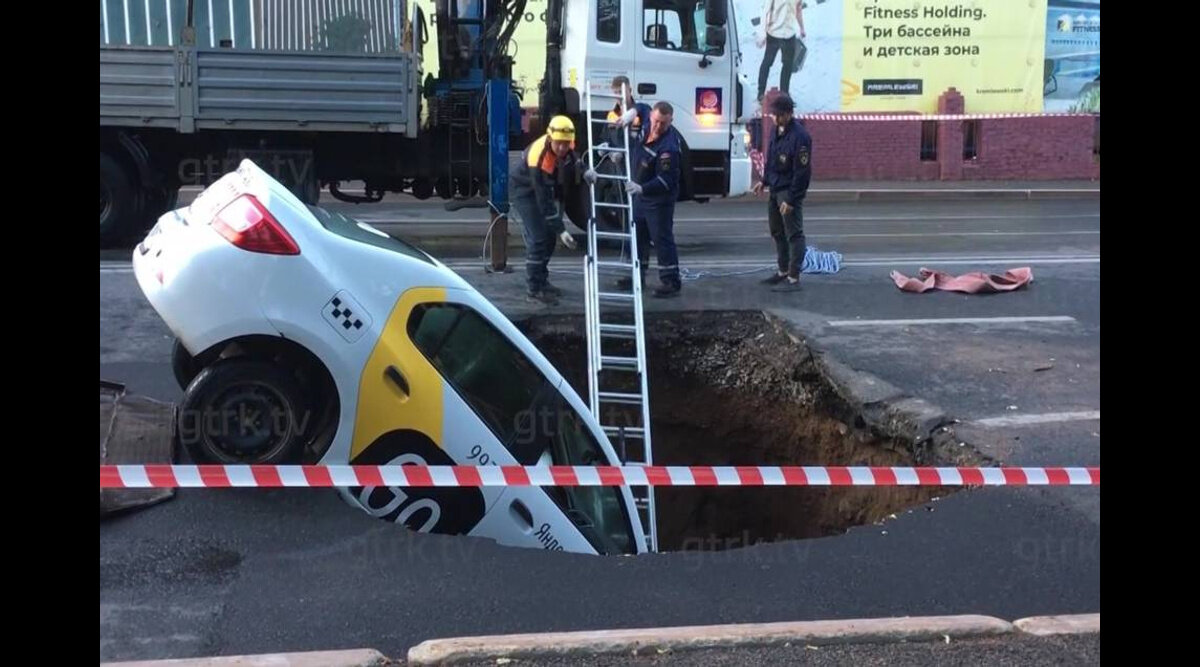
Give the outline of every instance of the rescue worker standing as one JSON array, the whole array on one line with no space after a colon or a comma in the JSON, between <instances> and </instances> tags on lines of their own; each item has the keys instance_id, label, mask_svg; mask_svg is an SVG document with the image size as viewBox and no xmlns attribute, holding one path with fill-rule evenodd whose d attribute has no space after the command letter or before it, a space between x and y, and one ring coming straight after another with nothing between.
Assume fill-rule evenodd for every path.
<instances>
[{"instance_id":1,"label":"rescue worker standing","mask_svg":"<svg viewBox=\"0 0 1200 667\"><path fill-rule=\"evenodd\" d=\"M802 206L811 178L811 163L812 141L808 132L794 116L794 103L788 95L780 94L774 100L770 111L777 129L766 156L762 183L756 183L753 190L756 195L762 193L765 185L769 190L769 228L777 249L777 273L763 280L763 284L774 285L772 291L795 291L800 289L799 278L807 247L803 227Z\"/></svg>"},{"instance_id":2,"label":"rescue worker standing","mask_svg":"<svg viewBox=\"0 0 1200 667\"><path fill-rule=\"evenodd\" d=\"M527 298L549 304L555 303L563 291L550 283L548 277L548 263L554 251L558 235L564 231L562 198L564 184L579 183L581 164L574 151L575 129L572 120L565 116L556 116L550 120L546 134L534 141L524 150L520 163L509 173L513 203L522 220L526 255Z\"/></svg>"},{"instance_id":3,"label":"rescue worker standing","mask_svg":"<svg viewBox=\"0 0 1200 667\"><path fill-rule=\"evenodd\" d=\"M633 198L633 217L637 226L638 252L644 277L649 258L649 242L652 238L656 251L661 285L652 292L657 297L671 297L680 294L681 284L677 250L673 233L673 220L675 205L680 190L681 160L681 138L677 130L670 125L673 119L673 106L661 100L652 108L648 130L641 145L634 145L631 150L632 180L626 184L626 189ZM629 285L629 281L620 281L621 286Z\"/></svg>"},{"instance_id":4,"label":"rescue worker standing","mask_svg":"<svg viewBox=\"0 0 1200 667\"><path fill-rule=\"evenodd\" d=\"M631 84L628 76L618 75L611 81L611 90L614 95L624 96L624 104L616 102L605 118L608 125L602 135L603 140L599 147L621 148L625 146L625 129L627 125L630 142L635 147L641 145L645 131L650 125L651 107L644 103L636 102L633 97ZM610 176L625 175L625 170L622 153L612 152L604 155L598 166L600 173ZM619 189L620 185L618 181L606 179L596 185L597 201L612 202L622 201ZM564 246L572 250L577 249L578 244L572 235L564 229L559 237ZM628 223L621 214L620 221L623 229L627 229ZM593 172L588 179L590 183L598 183Z\"/></svg>"},{"instance_id":5,"label":"rescue worker standing","mask_svg":"<svg viewBox=\"0 0 1200 667\"><path fill-rule=\"evenodd\" d=\"M606 140L612 147L623 147L623 135L622 128L629 125L629 133L632 143L636 146L642 143L646 129L650 126L651 107L647 104L635 101L632 92L632 87L628 77L621 75L614 78L611 85L612 94L625 96L624 105L616 104L607 116L607 122L613 125L612 129L606 133ZM613 154L614 159L620 161L620 154ZM622 106L626 109L623 113Z\"/></svg>"}]
</instances>

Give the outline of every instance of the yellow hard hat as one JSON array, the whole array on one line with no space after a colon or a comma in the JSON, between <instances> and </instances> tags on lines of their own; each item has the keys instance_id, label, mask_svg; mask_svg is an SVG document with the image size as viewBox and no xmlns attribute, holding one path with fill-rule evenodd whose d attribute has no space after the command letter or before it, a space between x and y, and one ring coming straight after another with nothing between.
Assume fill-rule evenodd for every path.
<instances>
[{"instance_id":1,"label":"yellow hard hat","mask_svg":"<svg viewBox=\"0 0 1200 667\"><path fill-rule=\"evenodd\" d=\"M548 134L552 140L561 141L574 141L575 137L575 128L572 120L568 117L563 115L553 117L548 126Z\"/></svg>"}]
</instances>

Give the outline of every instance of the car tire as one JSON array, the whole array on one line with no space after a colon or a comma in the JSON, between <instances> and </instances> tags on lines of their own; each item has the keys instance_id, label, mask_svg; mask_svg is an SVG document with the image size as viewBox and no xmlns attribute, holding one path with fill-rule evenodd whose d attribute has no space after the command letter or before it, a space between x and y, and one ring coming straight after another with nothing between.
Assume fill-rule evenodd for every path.
<instances>
[{"instance_id":1,"label":"car tire","mask_svg":"<svg viewBox=\"0 0 1200 667\"><path fill-rule=\"evenodd\" d=\"M200 371L187 386L177 417L179 439L195 463L260 465L293 464L301 461L306 443L306 428L311 417L304 392L295 378L279 366L268 362L239 358L232 358L218 361Z\"/></svg>"}]
</instances>

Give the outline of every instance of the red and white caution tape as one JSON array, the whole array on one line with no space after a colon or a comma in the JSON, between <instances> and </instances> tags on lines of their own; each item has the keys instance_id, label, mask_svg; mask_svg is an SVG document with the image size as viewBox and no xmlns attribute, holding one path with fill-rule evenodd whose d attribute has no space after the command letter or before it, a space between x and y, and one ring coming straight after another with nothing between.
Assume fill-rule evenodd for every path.
<instances>
[{"instance_id":1,"label":"red and white caution tape","mask_svg":"<svg viewBox=\"0 0 1200 667\"><path fill-rule=\"evenodd\" d=\"M1094 118L1094 114L1066 113L1009 113L975 114L856 114L849 113L836 114L802 114L797 117L803 120L832 121L950 121L973 120L994 120L1040 118L1070 118L1083 117Z\"/></svg>"},{"instance_id":2,"label":"red and white caution tape","mask_svg":"<svg viewBox=\"0 0 1200 667\"><path fill-rule=\"evenodd\" d=\"M1057 485L1099 486L1099 467L919 467L753 466L724 467L704 466L636 466L608 467L560 466L405 466L174 465L100 465L100 488L144 488L307 487L311 488L392 486L396 487L621 486L1035 486Z\"/></svg>"}]
</instances>

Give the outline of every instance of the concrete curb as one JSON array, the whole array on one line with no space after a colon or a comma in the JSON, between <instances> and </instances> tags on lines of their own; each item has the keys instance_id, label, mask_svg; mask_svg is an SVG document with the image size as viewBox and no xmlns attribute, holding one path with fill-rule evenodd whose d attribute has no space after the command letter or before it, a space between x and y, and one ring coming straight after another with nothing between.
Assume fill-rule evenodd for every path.
<instances>
[{"instance_id":1,"label":"concrete curb","mask_svg":"<svg viewBox=\"0 0 1200 667\"><path fill-rule=\"evenodd\" d=\"M354 650L271 654L149 661L102 663L102 667L374 667L389 664L388 659L376 650L356 649Z\"/></svg>"},{"instance_id":2,"label":"concrete curb","mask_svg":"<svg viewBox=\"0 0 1200 667\"><path fill-rule=\"evenodd\" d=\"M1101 190L1084 188L1028 189L1006 189L1000 188L978 189L953 189L949 188L927 189L897 189L848 189L810 190L805 199L806 203L888 202L921 201L954 201L988 199L997 200L1036 200L1082 198L1099 198ZM750 200L747 198L728 198L714 201L733 202Z\"/></svg>"},{"instance_id":3,"label":"concrete curb","mask_svg":"<svg viewBox=\"0 0 1200 667\"><path fill-rule=\"evenodd\" d=\"M740 624L465 637L428 640L408 650L408 665L452 664L469 661L492 661L502 658L548 659L578 656L652 654L693 649L747 648L789 644L821 645L911 642L1021 635L1046 636L1100 633L1100 613L1022 618L1012 623L991 616L969 615ZM371 649L271 654L203 658L102 663L100 667L376 667L398 663Z\"/></svg>"},{"instance_id":4,"label":"concrete curb","mask_svg":"<svg viewBox=\"0 0 1200 667\"><path fill-rule=\"evenodd\" d=\"M1033 617L1016 620L1013 624L1016 629L1022 633L1038 636L1065 635L1074 634L1092 634L1100 632L1100 613L1092 614L1053 616Z\"/></svg>"},{"instance_id":5,"label":"concrete curb","mask_svg":"<svg viewBox=\"0 0 1200 667\"><path fill-rule=\"evenodd\" d=\"M1013 634L1013 625L994 617L967 615L960 616L846 620L703 626L469 637L429 640L408 650L408 663L415 665L451 664L458 662L510 658L559 658L585 655L646 653L652 655L660 651L781 645L787 643L814 645L938 640L944 637L967 638Z\"/></svg>"},{"instance_id":6,"label":"concrete curb","mask_svg":"<svg viewBox=\"0 0 1200 667\"><path fill-rule=\"evenodd\" d=\"M940 199L944 200L985 199L1001 199L1024 200L1081 197L1099 197L1100 191L1087 189L929 189L923 190L882 189L859 191L858 201L894 201Z\"/></svg>"}]
</instances>

